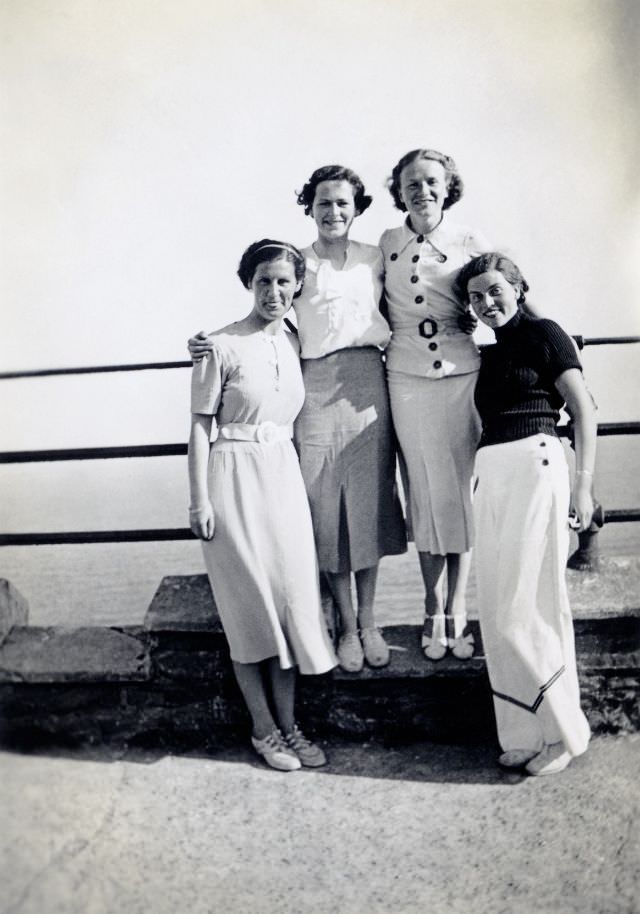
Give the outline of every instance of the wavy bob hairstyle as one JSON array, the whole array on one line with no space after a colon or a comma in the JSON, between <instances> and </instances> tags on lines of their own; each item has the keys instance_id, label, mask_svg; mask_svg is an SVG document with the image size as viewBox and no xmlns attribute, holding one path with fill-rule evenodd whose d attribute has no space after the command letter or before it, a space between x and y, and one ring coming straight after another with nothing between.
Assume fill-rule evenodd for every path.
<instances>
[{"instance_id":1,"label":"wavy bob hairstyle","mask_svg":"<svg viewBox=\"0 0 640 914\"><path fill-rule=\"evenodd\" d=\"M293 265L296 281L303 283L305 275L305 258L296 247L288 243L266 238L251 244L243 253L237 272L239 277L245 288L249 290L257 268L261 263L285 260ZM301 294L302 287L295 293L294 298Z\"/></svg>"},{"instance_id":2,"label":"wavy bob hairstyle","mask_svg":"<svg viewBox=\"0 0 640 914\"><path fill-rule=\"evenodd\" d=\"M320 182L333 180L346 181L352 185L356 215L362 214L370 205L372 201L372 197L366 194L364 184L358 175L350 169L340 165L328 165L316 169L297 195L297 204L304 206L305 215L311 215L317 187Z\"/></svg>"},{"instance_id":3,"label":"wavy bob hairstyle","mask_svg":"<svg viewBox=\"0 0 640 914\"><path fill-rule=\"evenodd\" d=\"M445 171L445 177L447 189L447 195L443 204L443 210L448 208L460 200L464 190L464 185L455 162L451 157L432 149L416 149L405 154L399 161L393 169L390 177L386 182L396 207L402 212L406 212L407 208L400 196L400 182L403 169L417 160L423 159L437 162L441 164Z\"/></svg>"},{"instance_id":4,"label":"wavy bob hairstyle","mask_svg":"<svg viewBox=\"0 0 640 914\"><path fill-rule=\"evenodd\" d=\"M518 285L520 290L517 303L520 308L530 313L526 303L526 297L525 293L529 291L529 285L517 265L507 256L498 252L488 252L477 256L462 267L455 281L454 288L457 295L461 302L468 305L468 283L473 278L489 271L499 271L512 286Z\"/></svg>"}]
</instances>

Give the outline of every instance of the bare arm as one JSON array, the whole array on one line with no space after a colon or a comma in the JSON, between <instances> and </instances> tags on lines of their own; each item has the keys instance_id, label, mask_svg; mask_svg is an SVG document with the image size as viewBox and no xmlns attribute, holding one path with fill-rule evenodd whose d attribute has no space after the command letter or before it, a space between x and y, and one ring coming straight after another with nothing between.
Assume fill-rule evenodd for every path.
<instances>
[{"instance_id":1,"label":"bare arm","mask_svg":"<svg viewBox=\"0 0 640 914\"><path fill-rule=\"evenodd\" d=\"M590 524L593 512L592 486L596 452L597 424L593 402L585 384L581 371L576 368L565 370L556 380L555 385L558 391L565 400L567 409L573 421L576 459L576 474L572 494L572 504L580 523L580 530L587 530Z\"/></svg>"},{"instance_id":2,"label":"bare arm","mask_svg":"<svg viewBox=\"0 0 640 914\"><path fill-rule=\"evenodd\" d=\"M214 532L214 514L209 498L207 482L207 472L210 444L210 436L213 416L204 414L192 414L191 429L188 448L188 462L190 493L190 524L192 532L199 538L208 540L212 539Z\"/></svg>"}]
</instances>

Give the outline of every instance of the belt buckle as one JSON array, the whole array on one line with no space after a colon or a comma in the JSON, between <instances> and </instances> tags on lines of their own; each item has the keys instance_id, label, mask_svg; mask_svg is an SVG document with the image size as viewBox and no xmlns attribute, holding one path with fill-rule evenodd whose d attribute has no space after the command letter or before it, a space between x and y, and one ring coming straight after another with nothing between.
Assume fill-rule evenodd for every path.
<instances>
[{"instance_id":1,"label":"belt buckle","mask_svg":"<svg viewBox=\"0 0 640 914\"><path fill-rule=\"evenodd\" d=\"M259 424L256 433L256 439L258 443L265 444L273 443L278 438L278 427L271 419Z\"/></svg>"},{"instance_id":2,"label":"belt buckle","mask_svg":"<svg viewBox=\"0 0 640 914\"><path fill-rule=\"evenodd\" d=\"M435 336L438 331L438 325L435 320L430 318L425 318L419 325L419 333L423 338L430 339ZM430 332L427 332L427 326L425 325L429 325Z\"/></svg>"}]
</instances>

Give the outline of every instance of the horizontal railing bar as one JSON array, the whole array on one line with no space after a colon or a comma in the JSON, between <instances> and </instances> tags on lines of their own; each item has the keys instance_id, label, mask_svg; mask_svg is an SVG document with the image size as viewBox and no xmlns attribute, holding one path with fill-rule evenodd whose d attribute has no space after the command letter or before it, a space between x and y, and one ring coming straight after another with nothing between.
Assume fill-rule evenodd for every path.
<instances>
[{"instance_id":1,"label":"horizontal railing bar","mask_svg":"<svg viewBox=\"0 0 640 914\"><path fill-rule=\"evenodd\" d=\"M12 380L16 379L99 373L186 368L190 368L193 363L189 360L181 361L125 364L117 365L93 366L0 372L0 380ZM616 345L636 343L640 342L640 336L600 337L586 338L577 334L572 336L580 347L595 345Z\"/></svg>"},{"instance_id":2,"label":"horizontal railing bar","mask_svg":"<svg viewBox=\"0 0 640 914\"><path fill-rule=\"evenodd\" d=\"M77 460L127 458L165 456L182 456L187 454L187 443L165 444L84 448L52 449L51 450L0 452L0 464Z\"/></svg>"},{"instance_id":3,"label":"horizontal railing bar","mask_svg":"<svg viewBox=\"0 0 640 914\"><path fill-rule=\"evenodd\" d=\"M604 515L604 520L605 524L631 522L640 521L640 508L632 508L630 509L615 509L605 510Z\"/></svg>"},{"instance_id":4,"label":"horizontal railing bar","mask_svg":"<svg viewBox=\"0 0 640 914\"><path fill-rule=\"evenodd\" d=\"M609 423L599 423L597 433L601 437L606 437L620 435L631 435L640 434L640 422L613 422Z\"/></svg>"},{"instance_id":5,"label":"horizontal railing bar","mask_svg":"<svg viewBox=\"0 0 640 914\"><path fill-rule=\"evenodd\" d=\"M0 546L57 545L72 544L146 542L186 540L196 539L189 528L165 528L163 529L117 530L107 531L34 532L0 534Z\"/></svg>"},{"instance_id":6,"label":"horizontal railing bar","mask_svg":"<svg viewBox=\"0 0 640 914\"><path fill-rule=\"evenodd\" d=\"M599 423L597 433L599 437L606 437L620 435L631 435L640 434L640 422L610 422L608 423ZM557 427L557 432L560 437L571 437L572 428L569 424Z\"/></svg>"},{"instance_id":7,"label":"horizontal railing bar","mask_svg":"<svg viewBox=\"0 0 640 914\"><path fill-rule=\"evenodd\" d=\"M168 456L184 456L187 452L187 443L175 443L173 444L162 444L84 448L49 449L0 452L0 464L100 459L134 458ZM640 434L640 422L614 422L598 424L598 435L602 437ZM569 437L570 433L569 426L561 426L557 433L562 437Z\"/></svg>"},{"instance_id":8,"label":"horizontal railing bar","mask_svg":"<svg viewBox=\"0 0 640 914\"><path fill-rule=\"evenodd\" d=\"M139 529L103 531L35 532L0 534L0 546L54 545L129 542L177 541L196 539L189 528L160 528L158 529ZM640 521L640 508L612 509L604 512L604 524Z\"/></svg>"},{"instance_id":9,"label":"horizontal railing bar","mask_svg":"<svg viewBox=\"0 0 640 914\"><path fill-rule=\"evenodd\" d=\"M159 370L181 368L190 368L193 363L188 361L162 362L99 366L76 367L19 371L0 372L0 380L11 380L15 379L48 377L52 376L106 373L126 371Z\"/></svg>"},{"instance_id":10,"label":"horizontal railing bar","mask_svg":"<svg viewBox=\"0 0 640 914\"><path fill-rule=\"evenodd\" d=\"M640 336L625 336L621 337L600 337L584 338L582 341L583 346L602 345L617 345L637 343L640 342Z\"/></svg>"}]
</instances>

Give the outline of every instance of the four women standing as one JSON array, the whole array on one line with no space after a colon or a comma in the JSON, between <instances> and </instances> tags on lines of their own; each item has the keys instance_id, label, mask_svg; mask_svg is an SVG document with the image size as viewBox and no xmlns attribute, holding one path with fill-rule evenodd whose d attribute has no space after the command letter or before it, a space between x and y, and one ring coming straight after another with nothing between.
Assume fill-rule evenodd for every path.
<instances>
[{"instance_id":1,"label":"four women standing","mask_svg":"<svg viewBox=\"0 0 640 914\"><path fill-rule=\"evenodd\" d=\"M519 326L526 284L520 275L476 255L489 247L480 234L446 220L444 211L462 196L462 183L453 160L433 150L419 149L405 155L394 169L389 186L396 205L409 214L404 226L384 232L378 248L349 241L350 226L371 202L359 178L347 168L329 166L316 170L297 197L316 224L319 237L301 254L292 246L266 240L244 252L252 263L239 273L256 298L253 313L237 326L243 339L258 331L270 344L276 391L287 389L278 344L291 354L294 336L282 334L280 322L295 296L305 401L296 392L287 418L266 416L272 409L265 377L238 358L237 328L189 340L191 355L208 359L194 369L194 419L190 459L195 507L192 526L198 536L211 540L211 518L204 502L203 464L210 415L232 403L237 377L258 397L249 410L224 419L211 453L213 466L227 451L236 452L233 474L225 477L219 466L211 478L212 501L220 505L226 533L208 554L207 566L232 651L237 676L254 721L254 745L264 755L299 750L297 763L320 764L317 747L310 745L293 722L293 687L281 689L282 674L297 653L302 672L321 672L333 664L324 629L318 626L317 581L302 564L300 576L314 591L300 629L291 599L269 580L261 618L248 624L264 630L257 660L246 653L245 623L222 606L234 602L223 581L241 577L253 597L265 589L249 565L252 554L273 554L272 568L283 568L283 549L295 563L300 549L308 556L308 544L287 541L269 519L254 542L247 534L247 516L264 510L265 476L240 469L249 451L228 442L290 443L290 423L297 412L295 439L301 470L310 506L318 558L339 609L342 627L337 656L343 668L357 673L366 659L372 667L388 664L390 652L374 622L373 605L379 558L406 550L404 528L395 486L395 460L382 353L389 342L391 329L378 309L384 281L386 311L393 334L387 350L386 368L393 421L400 445L410 520L426 591L422 646L428 659L439 660L449 647L460 660L473 655L473 637L466 630L465 594L472 545L471 476L480 427L473 397L481 358L469 334L475 322L466 309L488 291L474 286L491 281L502 289L505 323ZM496 513L494 495L483 495L476 523L483 545L478 554L478 583L489 668L495 695L500 738L505 749L501 764L526 764L531 774L553 773L586 748L588 727L580 711L570 626L566 625L566 594L555 588L559 646L547 656L564 660L539 692L533 711L516 694L514 682L539 675L526 651L541 654L540 634L531 639L526 611L518 609L519 571L497 584L486 542L496 543ZM549 335L562 351L545 377L544 395L551 411L542 430L518 418L519 440L554 432L557 409L564 397L577 418L578 455L587 463L578 476L592 473L591 430L572 343L538 322L548 334L523 335L526 357L514 370L522 381L541 350L549 356ZM490 440L495 431L487 393L507 377L509 363L492 361L504 342L497 331L498 342L484 362L476 399L484 422L481 447L515 441ZM563 728L560 711L537 727L521 723L523 711L536 712L544 694L564 676L558 707L571 706L575 724ZM275 708L273 715L255 673L245 668L269 658ZM536 557L513 555L516 568L543 567L548 546L534 546ZM507 648L498 613L504 603L518 645ZM480 310L479 317L495 329L502 326L494 306ZM583 523L592 507L580 488L576 496ZM553 516L558 531L564 502L557 496ZM535 443L555 454L557 439ZM353 572L358 600L357 613L350 597ZM546 504L544 484L530 500ZM552 552L557 560L563 548L558 534ZM519 649L528 675L516 669ZM537 511L541 531L546 530L543 511ZM515 544L514 529L501 532ZM487 387L488 365L495 366ZM292 496L299 510L299 490ZM294 255L305 259L301 270Z\"/></svg>"}]
</instances>

